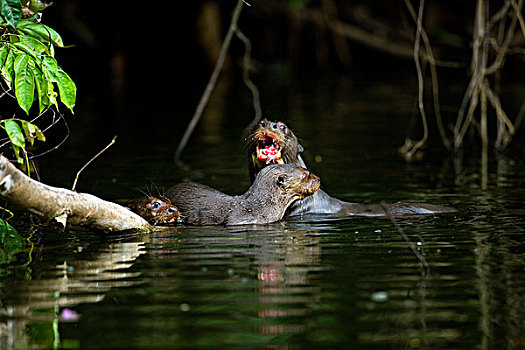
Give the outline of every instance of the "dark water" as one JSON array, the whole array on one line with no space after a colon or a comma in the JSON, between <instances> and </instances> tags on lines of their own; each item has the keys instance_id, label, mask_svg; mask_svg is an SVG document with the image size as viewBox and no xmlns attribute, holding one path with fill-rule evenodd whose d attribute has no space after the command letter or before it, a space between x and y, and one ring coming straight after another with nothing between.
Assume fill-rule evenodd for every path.
<instances>
[{"instance_id":1,"label":"dark water","mask_svg":"<svg viewBox=\"0 0 525 350\"><path fill-rule=\"evenodd\" d=\"M516 349L525 348L525 238L524 201L525 165L522 155L492 155L485 164L477 154L454 158L447 155L430 155L420 162L406 163L397 153L414 108L414 87L405 83L386 84L319 81L314 84L261 84L262 104L270 118L286 117L306 147L305 159L328 193L346 200L371 203L415 201L452 206L460 210L454 215L397 218L398 229L389 219L363 218L328 220L312 217L300 217L269 225L238 227L178 227L144 235L106 238L91 232L69 230L64 233L21 223L20 232L26 236L33 232L34 249L18 256L18 264L3 269L0 284L0 348L141 349L163 348L184 349L258 348L281 349ZM88 100L80 103L69 144L42 162L43 178L47 183L70 187L76 171L118 132L119 142L80 176L78 189L118 202L141 194L138 189L155 193L184 178L203 182L229 193L242 193L249 183L240 134L252 116L250 97L241 86L222 86L211 100L206 116L183 156L184 165L176 166L170 160L185 123L168 115L163 129L137 122L144 111L131 107L121 112L120 121L130 120L125 133L116 126L106 130L95 104ZM429 265L427 272L398 232L401 228ZM82 122L82 114L96 118L94 122ZM60 171L45 171L51 167L60 167Z\"/></svg>"}]
</instances>

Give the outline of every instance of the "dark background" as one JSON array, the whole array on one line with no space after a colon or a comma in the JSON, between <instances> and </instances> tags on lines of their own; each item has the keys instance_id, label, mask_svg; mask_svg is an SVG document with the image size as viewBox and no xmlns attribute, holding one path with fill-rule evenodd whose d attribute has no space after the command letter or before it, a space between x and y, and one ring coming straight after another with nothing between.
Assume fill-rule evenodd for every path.
<instances>
[{"instance_id":1,"label":"dark background","mask_svg":"<svg viewBox=\"0 0 525 350\"><path fill-rule=\"evenodd\" d=\"M151 142L164 142L167 157L173 153L196 107L212 71L215 57L213 51L218 49L227 30L236 1L152 2L146 5L111 1L57 1L43 13L43 22L56 29L70 48L56 50L57 61L76 83L78 88L75 115L67 117L70 128L70 139L61 148L73 147L85 157L76 167L107 144L113 136L118 135L120 146L144 148ZM387 53L364 43L344 38L350 55L347 61L340 60L330 31L315 22L296 16L322 14L323 1L253 1L250 7L244 6L238 26L252 41L253 69L250 76L262 89L270 83L282 86L294 85L301 89L308 89L321 80L350 80L353 87L369 82L402 81L417 97L417 80L413 58ZM453 120L468 82L475 1L426 1L424 24L436 53L441 59L459 64L456 68L440 67L437 72L444 83L441 92ZM403 1L334 1L341 21L408 48L412 48L414 25ZM243 109L237 108L240 101L226 98L224 103L229 111L228 126L238 135L250 120L249 94L241 79L241 61L244 49L240 41L234 38L229 53L228 62L220 78L228 80L230 91L246 90ZM501 93L505 96L507 87L523 78L523 55L509 55L501 76ZM519 94L509 92L503 99L509 115L515 115L523 101ZM50 135L47 147L51 147L62 139L65 132L59 125ZM215 15L202 22L204 8L211 9ZM264 92L260 97L264 109L268 104ZM436 147L440 147L438 138L432 138ZM215 42L207 45L201 43L216 38ZM494 3L492 12L499 10ZM55 157L61 158L60 148ZM412 2L416 9L420 2ZM287 120L284 111L281 119Z\"/></svg>"}]
</instances>

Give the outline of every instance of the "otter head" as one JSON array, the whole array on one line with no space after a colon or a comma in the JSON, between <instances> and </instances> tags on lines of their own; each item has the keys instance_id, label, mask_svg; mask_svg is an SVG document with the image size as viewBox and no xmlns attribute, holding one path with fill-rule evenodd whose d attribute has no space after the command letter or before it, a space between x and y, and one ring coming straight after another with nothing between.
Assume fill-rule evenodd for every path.
<instances>
[{"instance_id":1,"label":"otter head","mask_svg":"<svg viewBox=\"0 0 525 350\"><path fill-rule=\"evenodd\" d=\"M287 164L270 165L262 169L257 176L253 184L250 188L251 196L258 196L260 200L264 205L271 206L277 204L282 210L280 219L289 205L296 201L312 194L320 188L320 179L305 168Z\"/></svg>"},{"instance_id":2,"label":"otter head","mask_svg":"<svg viewBox=\"0 0 525 350\"><path fill-rule=\"evenodd\" d=\"M299 154L303 150L292 130L284 123L279 121L270 121L266 119L262 119L251 128L248 135L245 139L249 160L249 170L252 183L260 170L269 165L278 164L286 164L301 165Z\"/></svg>"},{"instance_id":3,"label":"otter head","mask_svg":"<svg viewBox=\"0 0 525 350\"><path fill-rule=\"evenodd\" d=\"M173 205L169 199L162 197L142 197L129 201L126 206L131 210L146 220L153 225L173 225L181 222L180 214L178 208L174 205Z\"/></svg>"}]
</instances>

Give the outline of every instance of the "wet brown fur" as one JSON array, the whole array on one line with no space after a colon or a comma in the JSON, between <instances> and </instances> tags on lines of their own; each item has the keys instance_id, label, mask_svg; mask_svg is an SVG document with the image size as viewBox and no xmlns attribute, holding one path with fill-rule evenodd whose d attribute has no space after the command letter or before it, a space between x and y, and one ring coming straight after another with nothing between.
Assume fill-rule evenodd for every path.
<instances>
[{"instance_id":1,"label":"wet brown fur","mask_svg":"<svg viewBox=\"0 0 525 350\"><path fill-rule=\"evenodd\" d=\"M356 203L345 202L330 196L322 190L318 190L314 195L292 204L289 210L289 215L308 214L335 214L338 216L349 216L356 215L367 216L406 215L440 213L455 212L455 209L441 206L423 203L400 203L381 205L370 204L368 205ZM250 131L245 138L245 143L248 155L250 178L253 180L256 174L267 165L259 160L256 155L259 137L271 133L279 143L282 157L281 158L282 162L286 164L291 164L306 167L300 155L303 149L299 143L297 138L289 127L281 121L270 121L263 119L248 127Z\"/></svg>"},{"instance_id":2,"label":"wet brown fur","mask_svg":"<svg viewBox=\"0 0 525 350\"><path fill-rule=\"evenodd\" d=\"M199 225L227 225L260 224L270 223L282 219L288 207L295 201L310 195L319 189L320 182L319 178L303 168L285 164L267 166L257 175L253 184L244 194L237 196L231 196L205 185L194 183L180 183L168 189L167 196L179 209L184 223Z\"/></svg>"},{"instance_id":3,"label":"wet brown fur","mask_svg":"<svg viewBox=\"0 0 525 350\"><path fill-rule=\"evenodd\" d=\"M126 207L146 220L153 225L172 225L180 222L180 214L178 209L168 198L162 197L147 196L133 199L126 203Z\"/></svg>"}]
</instances>

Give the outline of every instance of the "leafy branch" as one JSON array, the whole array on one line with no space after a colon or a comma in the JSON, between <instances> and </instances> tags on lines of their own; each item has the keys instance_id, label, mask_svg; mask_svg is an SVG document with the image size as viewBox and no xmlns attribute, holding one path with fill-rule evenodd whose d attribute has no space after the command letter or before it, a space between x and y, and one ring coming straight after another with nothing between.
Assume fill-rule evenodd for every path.
<instances>
[{"instance_id":1,"label":"leafy branch","mask_svg":"<svg viewBox=\"0 0 525 350\"><path fill-rule=\"evenodd\" d=\"M59 109L59 101L72 112L76 101L76 85L66 72L59 66L55 58L55 48L64 48L62 37L53 29L41 23L41 11L47 6L39 0L22 1L18 0L0 0L0 75L4 83L4 92L0 97L7 96L14 97L22 110L29 116L31 108L37 103L39 115L49 108ZM25 138L32 144L34 139L45 141L43 135L36 125L19 119L0 120L1 127L6 131L18 161L23 164L23 160L20 150L25 154Z\"/></svg>"},{"instance_id":2,"label":"leafy branch","mask_svg":"<svg viewBox=\"0 0 525 350\"><path fill-rule=\"evenodd\" d=\"M73 113L76 97L76 85L66 72L59 66L55 58L55 48L64 48L62 37L53 29L41 23L41 12L49 5L41 0L0 0L0 85L4 91L0 93L0 98L9 97L15 99L19 107L23 110L22 117L13 117L6 119L0 114L0 128L4 130L7 135L8 141L0 146L0 150L4 145L11 144L15 156L20 164L26 162L29 173L29 159L25 145L34 145L35 140L45 142L45 137L42 130L33 122L47 110L59 110L59 101ZM12 226L0 218L0 265L11 263L16 255L24 246L23 240ZM37 107L39 116L29 121L23 118L28 118Z\"/></svg>"}]
</instances>

